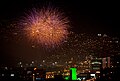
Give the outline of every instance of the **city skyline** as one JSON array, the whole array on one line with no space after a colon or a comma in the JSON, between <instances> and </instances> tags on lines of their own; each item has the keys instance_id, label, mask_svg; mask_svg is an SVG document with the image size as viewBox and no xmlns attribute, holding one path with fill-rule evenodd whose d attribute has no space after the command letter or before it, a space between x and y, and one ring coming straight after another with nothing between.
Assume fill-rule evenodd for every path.
<instances>
[{"instance_id":1,"label":"city skyline","mask_svg":"<svg viewBox=\"0 0 120 81\"><path fill-rule=\"evenodd\" d=\"M69 1L69 2L61 0L50 0L52 1L44 0L32 0L20 1L22 0L17 1L11 0L13 1L1 1L0 5L1 4L5 4L0 6L1 10L2 10L0 14L0 22L1 20L0 27L0 45L1 43L0 49L1 53L0 62L1 60L0 64L5 64L3 63L10 65L13 63L14 64L21 59L25 61L37 60L41 59L54 55L59 54L57 55L63 54L61 55L66 54L72 56L76 55L76 56L80 54L81 56L80 58L86 57L82 55L88 55L86 54L90 52L86 51L89 50L91 46L95 46L100 44L98 44L98 39L94 39L99 36L97 35L100 34L103 36L104 35L106 35L111 38L109 40L110 42L112 38L118 37L117 41L119 41L119 32L115 32L118 31L117 28L112 26L112 16L113 18L112 12L112 8L111 4L101 3L103 4L98 5L97 3L95 4L91 2L91 4L89 3L85 3L77 1ZM41 8L48 5L52 5L53 7L58 8L65 13L66 17L68 17L68 18L70 22L70 27L69 31L70 33L67 41L62 45L59 48L49 49L42 48L42 47L33 43L29 43L23 35L21 34L24 32L19 30L22 28L18 28L18 26L16 23L23 14L33 8ZM84 37L82 37L82 33L83 34L86 33ZM85 44L83 43L84 41L85 43ZM90 42L90 44L87 43ZM108 47L109 49L109 44Z\"/></svg>"}]
</instances>

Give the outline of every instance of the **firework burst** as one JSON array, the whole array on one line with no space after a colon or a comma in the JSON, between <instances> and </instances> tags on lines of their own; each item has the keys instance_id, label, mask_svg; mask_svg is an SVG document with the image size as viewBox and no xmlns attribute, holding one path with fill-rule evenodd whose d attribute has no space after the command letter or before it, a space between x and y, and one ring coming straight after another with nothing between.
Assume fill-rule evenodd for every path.
<instances>
[{"instance_id":1,"label":"firework burst","mask_svg":"<svg viewBox=\"0 0 120 81\"><path fill-rule=\"evenodd\" d=\"M33 11L29 13L30 14L26 16L24 22L24 30L27 37L27 39L28 37L30 41L31 40L38 44L42 44L40 45L51 47L58 46L66 40L68 34L69 34L68 30L69 26L68 22L69 24L69 22L67 18L68 17L65 17L63 13L59 12L57 9L49 8L44 8L40 10L35 9L31 10Z\"/></svg>"}]
</instances>

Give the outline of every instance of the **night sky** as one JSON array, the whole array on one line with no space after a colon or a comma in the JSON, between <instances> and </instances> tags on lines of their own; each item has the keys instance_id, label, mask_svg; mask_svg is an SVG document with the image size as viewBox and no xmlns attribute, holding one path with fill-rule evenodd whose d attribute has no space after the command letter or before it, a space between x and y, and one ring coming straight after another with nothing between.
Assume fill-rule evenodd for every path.
<instances>
[{"instance_id":1,"label":"night sky","mask_svg":"<svg viewBox=\"0 0 120 81\"><path fill-rule=\"evenodd\" d=\"M113 6L112 2L86 2L80 2L80 0L0 0L0 22L6 24L13 20L13 21L17 19L24 14L25 11L29 10L34 7L38 7L42 8L44 5L47 6L49 4L60 9L60 10L64 11L65 15L69 18L72 32L77 33L75 34L86 33L96 33L94 34L100 33L104 33L108 34L112 36L116 36L120 37L117 27L113 27L112 21L113 17ZM42 52L44 54L45 52L39 48L34 49L30 47L30 45L25 42L23 42L25 39L22 40L22 42L16 42L17 37L16 39L15 37L13 41L11 38L13 37L10 35L8 35L9 33L9 31L6 35L6 30L10 29L5 26L1 25L0 28L1 32L2 32L0 36L0 64L12 64L16 63L16 58L17 60L17 62L20 58L24 57L23 60L29 59L27 60L38 59L39 53L40 52ZM5 38L7 34L7 39L7 41ZM30 53L29 51L30 49Z\"/></svg>"}]
</instances>

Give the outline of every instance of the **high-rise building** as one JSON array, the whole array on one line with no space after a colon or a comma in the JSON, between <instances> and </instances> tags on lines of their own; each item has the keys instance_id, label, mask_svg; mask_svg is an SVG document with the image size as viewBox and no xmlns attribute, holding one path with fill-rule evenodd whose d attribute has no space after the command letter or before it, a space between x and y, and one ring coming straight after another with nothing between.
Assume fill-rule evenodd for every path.
<instances>
[{"instance_id":1,"label":"high-rise building","mask_svg":"<svg viewBox=\"0 0 120 81\"><path fill-rule=\"evenodd\" d=\"M94 71L100 71L100 69L102 66L102 58L95 58L91 60L91 70Z\"/></svg>"},{"instance_id":2,"label":"high-rise building","mask_svg":"<svg viewBox=\"0 0 120 81\"><path fill-rule=\"evenodd\" d=\"M96 71L101 69L101 68L105 69L106 68L110 68L110 63L111 65L110 59L111 61L110 57L107 57L103 58L95 58L91 60L91 70L92 70Z\"/></svg>"}]
</instances>

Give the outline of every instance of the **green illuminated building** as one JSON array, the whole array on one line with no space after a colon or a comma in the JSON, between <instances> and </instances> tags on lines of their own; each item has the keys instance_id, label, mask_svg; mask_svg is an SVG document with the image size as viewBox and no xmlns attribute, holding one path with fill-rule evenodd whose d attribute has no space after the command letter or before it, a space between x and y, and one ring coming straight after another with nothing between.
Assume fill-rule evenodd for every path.
<instances>
[{"instance_id":1,"label":"green illuminated building","mask_svg":"<svg viewBox=\"0 0 120 81\"><path fill-rule=\"evenodd\" d=\"M77 69L75 68L70 68L70 79L73 80L77 80L77 72L76 74Z\"/></svg>"}]
</instances>

